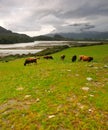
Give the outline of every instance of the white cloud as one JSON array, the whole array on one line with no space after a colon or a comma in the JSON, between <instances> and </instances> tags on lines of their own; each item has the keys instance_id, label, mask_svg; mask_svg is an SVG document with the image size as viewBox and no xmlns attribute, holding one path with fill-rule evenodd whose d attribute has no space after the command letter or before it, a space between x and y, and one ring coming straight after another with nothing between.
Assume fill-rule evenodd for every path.
<instances>
[{"instance_id":1,"label":"white cloud","mask_svg":"<svg viewBox=\"0 0 108 130\"><path fill-rule=\"evenodd\" d=\"M44 25L37 31L30 31L18 32L21 33L26 33L28 35L35 36L40 35L44 35L51 32L55 29L53 26L49 25Z\"/></svg>"}]
</instances>

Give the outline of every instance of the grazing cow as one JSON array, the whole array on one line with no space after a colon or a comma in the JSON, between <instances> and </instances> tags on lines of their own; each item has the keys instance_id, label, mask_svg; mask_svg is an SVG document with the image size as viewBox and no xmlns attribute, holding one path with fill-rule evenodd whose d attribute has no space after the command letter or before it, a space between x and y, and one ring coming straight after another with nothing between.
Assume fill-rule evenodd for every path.
<instances>
[{"instance_id":1,"label":"grazing cow","mask_svg":"<svg viewBox=\"0 0 108 130\"><path fill-rule=\"evenodd\" d=\"M84 61L88 61L89 62L93 60L93 57L92 57L81 55L79 61L82 61L80 60Z\"/></svg>"},{"instance_id":2,"label":"grazing cow","mask_svg":"<svg viewBox=\"0 0 108 130\"><path fill-rule=\"evenodd\" d=\"M77 56L75 54L72 58L72 62L75 62L77 58Z\"/></svg>"},{"instance_id":3,"label":"grazing cow","mask_svg":"<svg viewBox=\"0 0 108 130\"><path fill-rule=\"evenodd\" d=\"M31 57L29 58L27 58L24 63L24 66L26 66L26 64L35 63L37 63L37 58Z\"/></svg>"},{"instance_id":4,"label":"grazing cow","mask_svg":"<svg viewBox=\"0 0 108 130\"><path fill-rule=\"evenodd\" d=\"M65 59L65 55L63 55L60 57L62 61L63 60Z\"/></svg>"},{"instance_id":5,"label":"grazing cow","mask_svg":"<svg viewBox=\"0 0 108 130\"><path fill-rule=\"evenodd\" d=\"M47 56L49 55L42 57L45 59L53 59L53 57L51 56Z\"/></svg>"}]
</instances>

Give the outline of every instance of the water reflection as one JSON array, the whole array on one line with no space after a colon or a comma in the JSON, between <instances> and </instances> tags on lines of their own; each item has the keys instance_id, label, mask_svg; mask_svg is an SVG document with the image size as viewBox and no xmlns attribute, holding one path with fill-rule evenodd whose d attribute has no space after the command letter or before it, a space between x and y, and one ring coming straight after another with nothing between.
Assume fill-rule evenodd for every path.
<instances>
[{"instance_id":1,"label":"water reflection","mask_svg":"<svg viewBox=\"0 0 108 130\"><path fill-rule=\"evenodd\" d=\"M4 56L12 54L13 55L18 54L22 55L23 54L33 53L31 54L36 53L40 51L44 49L42 48L45 47L57 45L61 45L65 42L63 41L36 41L34 42L27 43L23 43L9 44L0 44L0 56ZM33 49L34 48L35 46L35 49ZM32 46L32 49L31 48Z\"/></svg>"},{"instance_id":2,"label":"water reflection","mask_svg":"<svg viewBox=\"0 0 108 130\"><path fill-rule=\"evenodd\" d=\"M32 42L28 43L22 43L10 44L0 44L0 49L11 48L16 48L23 47L32 46L40 43L38 42Z\"/></svg>"},{"instance_id":3,"label":"water reflection","mask_svg":"<svg viewBox=\"0 0 108 130\"><path fill-rule=\"evenodd\" d=\"M0 50L0 56L5 56L13 54L12 55L18 54L22 55L23 54L30 54L28 53L34 54L40 51L41 51L41 49L31 50L16 50L8 49L10 50L5 49L7 50Z\"/></svg>"},{"instance_id":4,"label":"water reflection","mask_svg":"<svg viewBox=\"0 0 108 130\"><path fill-rule=\"evenodd\" d=\"M34 46L45 45L57 45L62 44L66 41L36 41L27 43L22 43L8 44L0 44L0 49L11 48L16 48L23 47L21 48L26 47Z\"/></svg>"}]
</instances>

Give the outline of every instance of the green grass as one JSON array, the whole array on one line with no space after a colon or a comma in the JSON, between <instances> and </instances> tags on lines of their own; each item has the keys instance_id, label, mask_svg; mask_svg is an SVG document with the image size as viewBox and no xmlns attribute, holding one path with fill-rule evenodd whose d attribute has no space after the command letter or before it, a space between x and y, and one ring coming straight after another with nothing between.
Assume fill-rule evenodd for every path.
<instances>
[{"instance_id":1,"label":"green grass","mask_svg":"<svg viewBox=\"0 0 108 130\"><path fill-rule=\"evenodd\" d=\"M13 129L18 130L75 130L108 130L108 67L107 69L108 63L108 45L101 45L99 46L79 47L66 49L60 52L53 54L54 60L46 60L41 57L38 61L37 65L32 64L25 67L23 64L25 59L23 58L8 62L3 62L5 63L0 62L0 129L5 130L9 130ZM71 58L75 53L77 56L84 54L84 55L93 56L94 58L93 62L81 62L77 61L74 63L71 62ZM66 59L63 61L60 60L60 56L63 54L66 54ZM91 77L93 81L87 81L86 77ZM89 88L88 91L81 89L85 87Z\"/></svg>"}]
</instances>

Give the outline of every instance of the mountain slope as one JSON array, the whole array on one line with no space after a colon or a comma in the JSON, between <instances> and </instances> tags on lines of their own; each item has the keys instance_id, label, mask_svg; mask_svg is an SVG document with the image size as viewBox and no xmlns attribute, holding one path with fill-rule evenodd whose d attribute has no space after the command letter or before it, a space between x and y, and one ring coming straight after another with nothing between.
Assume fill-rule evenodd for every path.
<instances>
[{"instance_id":1,"label":"mountain slope","mask_svg":"<svg viewBox=\"0 0 108 130\"><path fill-rule=\"evenodd\" d=\"M5 34L12 34L12 31L6 29L0 26L0 35Z\"/></svg>"},{"instance_id":2,"label":"mountain slope","mask_svg":"<svg viewBox=\"0 0 108 130\"><path fill-rule=\"evenodd\" d=\"M27 42L31 42L34 40L32 38L28 36L29 35L15 33L0 26L0 44L5 44L16 43Z\"/></svg>"}]
</instances>

